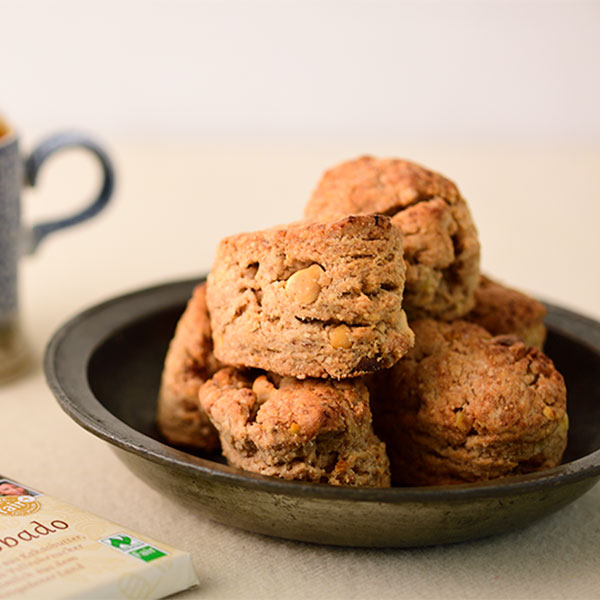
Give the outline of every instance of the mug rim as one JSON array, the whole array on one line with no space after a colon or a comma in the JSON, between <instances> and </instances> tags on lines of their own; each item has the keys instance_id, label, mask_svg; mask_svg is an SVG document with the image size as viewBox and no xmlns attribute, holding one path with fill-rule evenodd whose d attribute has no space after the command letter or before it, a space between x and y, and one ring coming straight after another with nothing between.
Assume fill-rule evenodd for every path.
<instances>
[{"instance_id":1,"label":"mug rim","mask_svg":"<svg viewBox=\"0 0 600 600\"><path fill-rule=\"evenodd\" d=\"M16 141L18 137L17 133L14 127L6 120L2 114L0 114L0 149Z\"/></svg>"}]
</instances>

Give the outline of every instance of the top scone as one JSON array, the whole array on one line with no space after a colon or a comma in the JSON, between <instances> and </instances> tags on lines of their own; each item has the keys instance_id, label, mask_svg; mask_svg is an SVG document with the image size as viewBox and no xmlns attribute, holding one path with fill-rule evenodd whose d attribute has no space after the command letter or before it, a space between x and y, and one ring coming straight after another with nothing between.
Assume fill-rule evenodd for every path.
<instances>
[{"instance_id":1,"label":"top scone","mask_svg":"<svg viewBox=\"0 0 600 600\"><path fill-rule=\"evenodd\" d=\"M213 267L207 281L207 301L211 319L215 356L223 363L234 366L254 367L297 378L328 377L339 379L356 376L391 366L407 351L414 341L402 305L405 276L401 233L385 215L364 215L327 223L298 223L257 232L233 235L221 241Z\"/></svg>"},{"instance_id":2,"label":"top scone","mask_svg":"<svg viewBox=\"0 0 600 600\"><path fill-rule=\"evenodd\" d=\"M337 165L324 174L305 209L305 217L319 221L339 218L349 215L379 213L391 216L393 224L399 227L403 234L404 255L407 265L404 307L410 319L429 317L446 320L456 319L467 313L475 304L474 294L478 282L480 249L477 232L467 205L454 183L440 175L408 161L397 159L378 159L368 155Z\"/></svg>"}]
</instances>

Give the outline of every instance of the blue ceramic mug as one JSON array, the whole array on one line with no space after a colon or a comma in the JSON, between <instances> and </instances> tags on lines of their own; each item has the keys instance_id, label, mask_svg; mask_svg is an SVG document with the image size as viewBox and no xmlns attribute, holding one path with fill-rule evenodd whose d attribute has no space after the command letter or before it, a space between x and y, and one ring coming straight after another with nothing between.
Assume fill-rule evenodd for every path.
<instances>
[{"instance_id":1,"label":"blue ceramic mug","mask_svg":"<svg viewBox=\"0 0 600 600\"><path fill-rule=\"evenodd\" d=\"M17 272L20 256L34 253L40 242L50 234L91 218L104 208L110 199L114 186L114 171L108 155L96 142L85 135L74 132L59 133L45 140L25 159L20 153L18 136L11 126L0 119L0 381L18 373L27 362L27 352L19 324ZM66 217L37 224L31 227L24 227L20 220L21 210L20 193L23 186L35 184L38 172L47 157L62 149L75 147L82 148L92 153L98 160L102 168L103 178L100 191L91 203L84 210Z\"/></svg>"}]
</instances>

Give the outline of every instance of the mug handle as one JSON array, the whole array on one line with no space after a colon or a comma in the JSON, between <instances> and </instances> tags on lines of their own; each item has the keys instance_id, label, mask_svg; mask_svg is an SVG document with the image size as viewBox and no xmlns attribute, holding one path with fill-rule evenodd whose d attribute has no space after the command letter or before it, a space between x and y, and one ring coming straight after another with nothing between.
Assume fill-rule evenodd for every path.
<instances>
[{"instance_id":1,"label":"mug handle","mask_svg":"<svg viewBox=\"0 0 600 600\"><path fill-rule=\"evenodd\" d=\"M35 185L40 168L47 158L59 150L76 147L88 150L99 160L103 173L103 182L99 193L93 201L83 210L67 217L40 223L24 231L22 242L22 254L30 254L34 253L41 241L50 234L62 229L82 222L96 215L106 206L114 190L115 176L113 165L105 150L96 142L87 136L76 132L65 132L51 136L40 143L33 151L25 161L24 166L25 183L31 186Z\"/></svg>"}]
</instances>

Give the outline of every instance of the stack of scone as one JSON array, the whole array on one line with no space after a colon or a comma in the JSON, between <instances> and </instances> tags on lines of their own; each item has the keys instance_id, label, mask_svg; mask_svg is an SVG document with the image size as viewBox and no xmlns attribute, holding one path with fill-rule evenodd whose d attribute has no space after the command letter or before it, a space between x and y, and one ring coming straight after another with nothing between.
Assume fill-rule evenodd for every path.
<instances>
[{"instance_id":1,"label":"stack of scone","mask_svg":"<svg viewBox=\"0 0 600 600\"><path fill-rule=\"evenodd\" d=\"M241 233L222 240L206 284L198 285L179 322L166 358L158 404L158 427L170 443L211 451L219 446L230 464L241 469L287 479L356 486L427 485L479 481L559 465L566 444L568 424L564 380L541 350L545 335L543 304L479 275L479 239L467 204L452 181L405 160L362 157L326 171L308 203L303 221L254 233Z\"/></svg>"}]
</instances>

